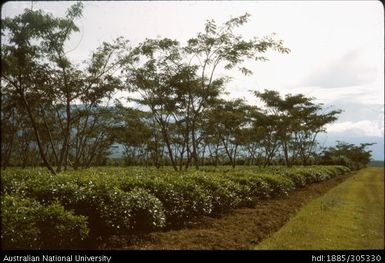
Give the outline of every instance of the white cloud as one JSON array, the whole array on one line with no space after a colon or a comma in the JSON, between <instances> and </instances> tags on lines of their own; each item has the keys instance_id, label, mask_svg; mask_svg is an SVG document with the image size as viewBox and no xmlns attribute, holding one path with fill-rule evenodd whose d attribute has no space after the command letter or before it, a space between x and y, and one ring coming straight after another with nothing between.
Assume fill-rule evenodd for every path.
<instances>
[{"instance_id":1,"label":"white cloud","mask_svg":"<svg viewBox=\"0 0 385 263\"><path fill-rule=\"evenodd\" d=\"M302 85L313 86L317 86L321 88L331 88L355 86L370 83L376 80L376 67L373 66L374 63L368 64L364 64L363 51L359 49L354 49L344 55L338 59L335 60L330 63L323 65L306 78L302 84Z\"/></svg>"},{"instance_id":2,"label":"white cloud","mask_svg":"<svg viewBox=\"0 0 385 263\"><path fill-rule=\"evenodd\" d=\"M379 121L365 120L361 120L363 121L353 122L349 121L337 123L332 124L327 126L327 132L330 133L344 133L347 135L355 135L370 136L383 137L384 135L384 124Z\"/></svg>"}]
</instances>

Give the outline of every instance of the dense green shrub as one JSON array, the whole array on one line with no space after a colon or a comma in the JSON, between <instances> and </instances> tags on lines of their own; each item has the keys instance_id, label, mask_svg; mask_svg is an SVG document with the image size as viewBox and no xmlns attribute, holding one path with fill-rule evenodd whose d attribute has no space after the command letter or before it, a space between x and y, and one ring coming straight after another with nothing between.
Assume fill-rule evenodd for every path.
<instances>
[{"instance_id":1,"label":"dense green shrub","mask_svg":"<svg viewBox=\"0 0 385 263\"><path fill-rule=\"evenodd\" d=\"M143 189L137 188L134 189L129 192L125 192L115 187L112 191L106 191L107 196L102 201L100 214L105 226L111 228L114 233L135 231L146 232L165 226L165 216L162 203L155 197Z\"/></svg>"},{"instance_id":2,"label":"dense green shrub","mask_svg":"<svg viewBox=\"0 0 385 263\"><path fill-rule=\"evenodd\" d=\"M199 185L194 182L188 174L172 173L156 176L149 175L145 176L141 175L129 176L119 176L118 187L124 191L129 191L137 187L145 189L160 200L163 205L168 225L169 224L181 224L197 216L208 214L210 214L213 208L212 200L212 196Z\"/></svg>"},{"instance_id":3,"label":"dense green shrub","mask_svg":"<svg viewBox=\"0 0 385 263\"><path fill-rule=\"evenodd\" d=\"M166 219L163 206L159 199L152 195L144 189L136 188L128 193L128 199L130 203L131 213L131 220L130 224L132 228L136 231L145 232L157 229L165 226Z\"/></svg>"},{"instance_id":4,"label":"dense green shrub","mask_svg":"<svg viewBox=\"0 0 385 263\"><path fill-rule=\"evenodd\" d=\"M273 190L269 184L260 177L255 174L254 175L249 172L231 172L233 173L228 173L224 175L225 178L234 182L242 186L243 188L242 196L242 200L250 205L254 203L258 197L259 199L269 198Z\"/></svg>"},{"instance_id":5,"label":"dense green shrub","mask_svg":"<svg viewBox=\"0 0 385 263\"><path fill-rule=\"evenodd\" d=\"M175 192L180 200L180 205L179 209L182 209L181 219L185 219L187 220L197 216L206 215L211 213L213 207L212 202L212 198L207 192L202 189L202 187L191 180L185 176L174 177L176 176L169 176L171 177L166 177L166 181L172 185L173 185Z\"/></svg>"},{"instance_id":6,"label":"dense green shrub","mask_svg":"<svg viewBox=\"0 0 385 263\"><path fill-rule=\"evenodd\" d=\"M78 214L88 215L93 237L97 235L116 234L140 230L145 231L153 230L164 226L165 222L164 210L161 202L155 197L143 189L134 189L128 192L123 191L107 181L96 180L86 183L82 182L77 188L73 188L73 184L63 185L58 192L62 194L57 197L58 200L63 202L67 208L72 209Z\"/></svg>"},{"instance_id":7,"label":"dense green shrub","mask_svg":"<svg viewBox=\"0 0 385 263\"><path fill-rule=\"evenodd\" d=\"M37 242L40 236L40 231L36 224L36 217L38 213L38 207L40 207L38 202L28 199L24 199L7 195L1 197L1 234L2 246L3 248L24 249L33 248L37 246Z\"/></svg>"},{"instance_id":8,"label":"dense green shrub","mask_svg":"<svg viewBox=\"0 0 385 263\"><path fill-rule=\"evenodd\" d=\"M307 167L293 167L283 172L284 175L292 179L296 186L300 186L301 187L311 183L320 182L350 171L349 167L339 166L309 166Z\"/></svg>"},{"instance_id":9,"label":"dense green shrub","mask_svg":"<svg viewBox=\"0 0 385 263\"><path fill-rule=\"evenodd\" d=\"M78 246L81 242L87 238L89 230L87 224L87 218L83 216L75 216L71 211L66 211L62 205L58 203L54 203L46 207L34 200L23 198L17 196L3 195L1 201L1 211L2 215L1 230L2 247L6 249L8 248L17 249L59 249L74 248Z\"/></svg>"},{"instance_id":10,"label":"dense green shrub","mask_svg":"<svg viewBox=\"0 0 385 263\"><path fill-rule=\"evenodd\" d=\"M286 177L281 175L265 174L259 174L258 176L264 181L268 183L273 191L269 194L274 197L281 196L287 196L289 192L295 190L295 185L293 181Z\"/></svg>"},{"instance_id":11,"label":"dense green shrub","mask_svg":"<svg viewBox=\"0 0 385 263\"><path fill-rule=\"evenodd\" d=\"M181 225L199 216L222 212L237 207L252 206L260 199L284 196L297 187L302 187L308 184L326 180L332 177L348 172L349 168L342 166L309 166L288 168L283 166L265 167L248 166L240 168L218 167L204 171L190 171L176 172L167 167L160 169L141 167L119 168L94 168L78 171L68 171L55 176L41 169L9 169L1 174L2 181L1 190L3 195L8 196L1 202L5 209L2 216L5 217L5 238L11 246L16 248L29 242L35 247L44 247L42 235L56 236L52 233L58 232L61 237L77 232L72 239L67 237L68 243L49 242L64 247L78 243L85 238L86 231L84 227L87 222L90 229L89 240L93 240L113 234L126 234L156 230L165 226ZM24 207L15 212L15 206ZM19 235L15 233L20 229ZM53 221L47 221L49 217Z\"/></svg>"},{"instance_id":12,"label":"dense green shrub","mask_svg":"<svg viewBox=\"0 0 385 263\"><path fill-rule=\"evenodd\" d=\"M73 248L77 248L80 243L88 237L89 230L86 216L76 215L69 211L65 210L63 206L59 203L53 203L47 207L43 207L39 212L37 219L37 225L40 230L40 239L42 248L66 249Z\"/></svg>"},{"instance_id":13,"label":"dense green shrub","mask_svg":"<svg viewBox=\"0 0 385 263\"><path fill-rule=\"evenodd\" d=\"M296 187L303 187L308 183L310 183L308 179L307 173L303 171L297 171L289 170L285 172L284 171L284 176L286 176L292 180Z\"/></svg>"},{"instance_id":14,"label":"dense green shrub","mask_svg":"<svg viewBox=\"0 0 385 263\"><path fill-rule=\"evenodd\" d=\"M320 156L320 163L328 165L340 165L348 167L352 170L357 170L367 166L369 164L371 157L371 151L366 149L374 143L362 143L359 145L350 144L345 142L337 141L337 145L334 147L329 147L324 149Z\"/></svg>"},{"instance_id":15,"label":"dense green shrub","mask_svg":"<svg viewBox=\"0 0 385 263\"><path fill-rule=\"evenodd\" d=\"M236 171L227 173L228 178L242 184L247 185L251 188L252 194L260 198L266 198L272 196L278 196L287 195L291 191L295 190L295 186L293 182L290 178L277 174L273 175L274 174L258 173L254 173L250 171Z\"/></svg>"},{"instance_id":16,"label":"dense green shrub","mask_svg":"<svg viewBox=\"0 0 385 263\"><path fill-rule=\"evenodd\" d=\"M48 175L38 175L23 182L23 191L8 189L7 192L22 192L24 195L37 200L41 203L47 205L51 204L55 202L60 202L66 209L73 210L76 214L88 216L93 238L97 235L115 234L125 231L136 231L136 228L151 230L164 226L165 221L165 217L161 202L144 190L138 190L126 193L115 187L112 181L99 175L92 178L92 179L75 174L70 175L66 174L56 176ZM142 219L147 212L146 220Z\"/></svg>"},{"instance_id":17,"label":"dense green shrub","mask_svg":"<svg viewBox=\"0 0 385 263\"><path fill-rule=\"evenodd\" d=\"M196 173L191 176L190 179L197 183L200 187L206 191L208 195L212 197L212 207L213 213L220 213L225 211L231 208L239 207L244 200L245 202L244 193L246 188L230 180L228 180L217 174L210 174L199 172L201 173Z\"/></svg>"}]
</instances>

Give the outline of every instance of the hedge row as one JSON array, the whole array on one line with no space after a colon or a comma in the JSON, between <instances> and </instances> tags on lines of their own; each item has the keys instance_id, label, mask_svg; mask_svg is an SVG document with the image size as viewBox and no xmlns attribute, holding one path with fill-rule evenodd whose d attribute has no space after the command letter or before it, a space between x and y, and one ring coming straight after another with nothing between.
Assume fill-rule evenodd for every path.
<instances>
[{"instance_id":1,"label":"hedge row","mask_svg":"<svg viewBox=\"0 0 385 263\"><path fill-rule=\"evenodd\" d=\"M58 248L73 248L79 245L88 237L89 230L86 216L75 215L70 211L65 210L63 206L59 203L53 203L47 206L43 206L35 200L27 198L23 198L18 196L12 196L5 194L1 199L1 208L2 224L1 237L3 249L37 249L51 247L53 243Z\"/></svg>"},{"instance_id":2,"label":"hedge row","mask_svg":"<svg viewBox=\"0 0 385 263\"><path fill-rule=\"evenodd\" d=\"M2 216L7 219L2 221L2 241L12 247L44 248L48 247L61 248L76 246L87 238L92 240L113 234L122 234L151 231L165 227L179 225L200 216L220 213L232 208L254 205L260 199L285 195L297 188L307 184L322 181L350 170L346 167L338 166L313 166L309 167L275 167L263 169L252 167L239 168L234 170L224 167L214 170L176 172L168 169L161 170L144 168L94 168L77 172L71 171L54 176L41 169L10 169L2 173ZM59 235L49 235L53 238L57 238L57 243L46 238L48 232L60 229ZM51 218L50 224L46 224L47 218ZM67 235L74 238L68 240Z\"/></svg>"}]
</instances>

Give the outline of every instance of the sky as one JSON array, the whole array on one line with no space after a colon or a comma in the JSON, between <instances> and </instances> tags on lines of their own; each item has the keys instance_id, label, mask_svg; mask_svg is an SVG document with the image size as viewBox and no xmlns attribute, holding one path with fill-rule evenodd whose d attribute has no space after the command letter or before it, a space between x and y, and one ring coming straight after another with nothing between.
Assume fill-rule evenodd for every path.
<instances>
[{"instance_id":1,"label":"sky","mask_svg":"<svg viewBox=\"0 0 385 263\"><path fill-rule=\"evenodd\" d=\"M354 143L365 142L377 142L372 148L374 159L384 160L384 9L380 1L365 1L126 1L95 1L84 2L83 17L76 21L80 29L67 44L68 55L75 63L86 59L104 41L111 41L121 35L130 41L133 46L147 38L155 38L166 37L179 40L182 44L202 30L207 19L213 19L219 24L248 12L251 16L249 22L236 31L246 38L261 37L275 33L277 38L282 39L291 52L287 54L268 52L269 62L250 62L244 63L255 73L250 76L243 76L240 72L220 70L217 74L230 76L233 80L227 85L228 97L233 98L243 97L251 104L258 103L249 90L275 89L282 94L302 94L315 98L316 102L324 104L328 109L343 109L340 119L327 127L328 133L320 137L322 144L326 146L334 144L336 140ZM66 9L75 2L64 1L36 2L17 2L9 1L2 6L1 17L14 16L23 12L24 8L42 9L56 16L64 16ZM118 97L126 96L122 92Z\"/></svg>"}]
</instances>

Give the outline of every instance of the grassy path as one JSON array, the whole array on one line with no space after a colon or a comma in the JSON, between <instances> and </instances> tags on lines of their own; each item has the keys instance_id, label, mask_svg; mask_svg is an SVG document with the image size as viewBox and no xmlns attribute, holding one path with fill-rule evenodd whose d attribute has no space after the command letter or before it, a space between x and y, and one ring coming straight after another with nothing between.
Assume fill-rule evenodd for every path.
<instances>
[{"instance_id":1,"label":"grassy path","mask_svg":"<svg viewBox=\"0 0 385 263\"><path fill-rule=\"evenodd\" d=\"M315 249L319 250L324 249L384 249L384 168L372 167L361 170L351 177L319 198L314 200L307 205L293 218L283 227L277 232L257 245L256 249Z\"/></svg>"}]
</instances>

